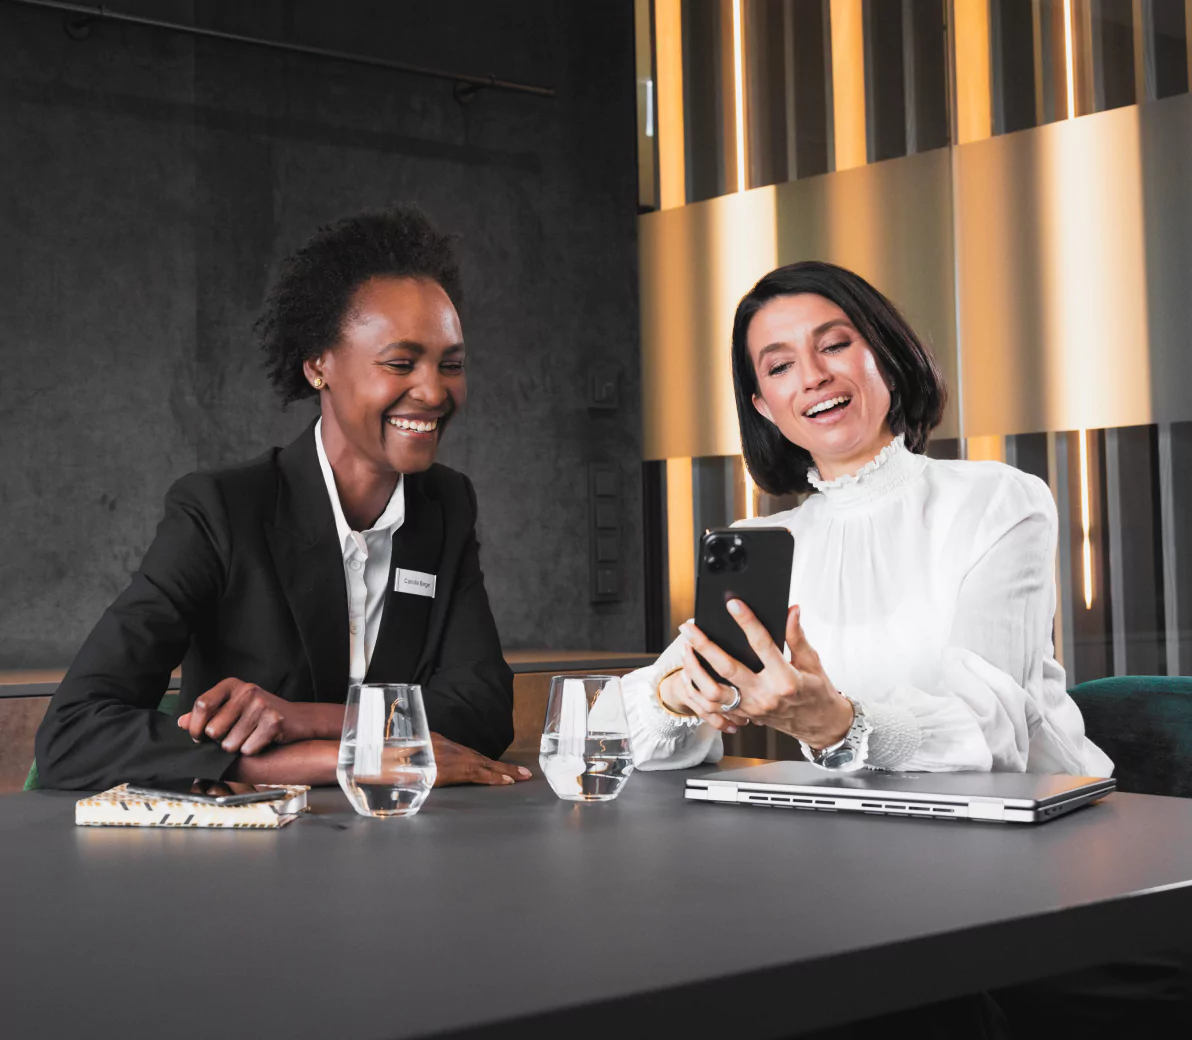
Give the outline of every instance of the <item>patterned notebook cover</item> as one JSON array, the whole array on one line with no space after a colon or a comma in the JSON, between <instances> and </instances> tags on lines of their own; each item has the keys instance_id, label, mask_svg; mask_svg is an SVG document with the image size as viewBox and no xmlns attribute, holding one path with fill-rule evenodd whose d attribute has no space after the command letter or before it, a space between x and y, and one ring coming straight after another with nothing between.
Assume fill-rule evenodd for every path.
<instances>
[{"instance_id":1,"label":"patterned notebook cover","mask_svg":"<svg viewBox=\"0 0 1192 1040\"><path fill-rule=\"evenodd\" d=\"M307 809L307 786L285 785L288 796L282 799L231 806L220 806L169 798L150 798L141 794L129 795L127 783L82 799L76 803L76 826L186 827L258 829L277 829L292 821Z\"/></svg>"}]
</instances>

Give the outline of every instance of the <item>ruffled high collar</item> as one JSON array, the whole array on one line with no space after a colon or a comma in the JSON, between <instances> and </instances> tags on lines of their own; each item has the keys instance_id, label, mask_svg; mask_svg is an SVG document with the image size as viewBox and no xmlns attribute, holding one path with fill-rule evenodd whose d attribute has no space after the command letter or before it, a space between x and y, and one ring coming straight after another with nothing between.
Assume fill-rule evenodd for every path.
<instances>
[{"instance_id":1,"label":"ruffled high collar","mask_svg":"<svg viewBox=\"0 0 1192 1040\"><path fill-rule=\"evenodd\" d=\"M872 459L853 474L845 475L830 481L821 480L818 471L813 468L808 470L807 479L811 486L835 506L848 506L874 501L885 496L920 473L927 465L926 458L906 450L903 434L899 434Z\"/></svg>"}]
</instances>

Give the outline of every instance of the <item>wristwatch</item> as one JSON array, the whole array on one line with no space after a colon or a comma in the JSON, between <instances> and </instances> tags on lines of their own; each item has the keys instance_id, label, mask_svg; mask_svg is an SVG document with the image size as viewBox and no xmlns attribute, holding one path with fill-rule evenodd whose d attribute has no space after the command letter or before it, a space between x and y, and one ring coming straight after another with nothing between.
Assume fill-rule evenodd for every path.
<instances>
[{"instance_id":1,"label":"wristwatch","mask_svg":"<svg viewBox=\"0 0 1192 1040\"><path fill-rule=\"evenodd\" d=\"M827 747L812 752L812 763L828 769L851 771L861 768L866 760L869 736L873 728L861 702L846 697L852 705L854 712L853 723L843 739Z\"/></svg>"}]
</instances>

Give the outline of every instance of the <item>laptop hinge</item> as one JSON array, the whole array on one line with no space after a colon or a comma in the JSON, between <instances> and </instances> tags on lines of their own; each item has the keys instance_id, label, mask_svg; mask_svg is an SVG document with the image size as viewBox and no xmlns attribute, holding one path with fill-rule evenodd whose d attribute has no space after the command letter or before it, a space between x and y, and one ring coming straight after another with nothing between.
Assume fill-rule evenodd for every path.
<instances>
[{"instance_id":1,"label":"laptop hinge","mask_svg":"<svg viewBox=\"0 0 1192 1040\"><path fill-rule=\"evenodd\" d=\"M995 799L972 798L969 804L969 818L977 820L1004 821L1006 817L1006 808L1003 801Z\"/></svg>"}]
</instances>

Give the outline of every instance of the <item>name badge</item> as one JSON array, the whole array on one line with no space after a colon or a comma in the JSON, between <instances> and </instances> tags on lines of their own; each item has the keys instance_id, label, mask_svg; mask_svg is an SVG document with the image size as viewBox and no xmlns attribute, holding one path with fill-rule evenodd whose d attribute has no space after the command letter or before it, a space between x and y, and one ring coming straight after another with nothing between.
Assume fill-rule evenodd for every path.
<instances>
[{"instance_id":1,"label":"name badge","mask_svg":"<svg viewBox=\"0 0 1192 1040\"><path fill-rule=\"evenodd\" d=\"M436 575L417 571L397 568L395 572L395 582L394 591L409 594L433 598L435 594L436 582Z\"/></svg>"}]
</instances>

